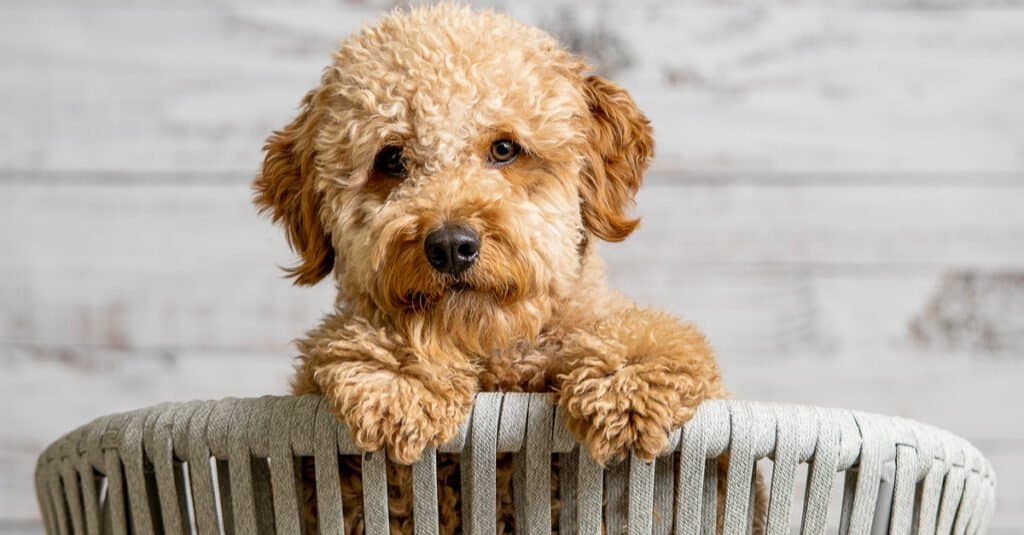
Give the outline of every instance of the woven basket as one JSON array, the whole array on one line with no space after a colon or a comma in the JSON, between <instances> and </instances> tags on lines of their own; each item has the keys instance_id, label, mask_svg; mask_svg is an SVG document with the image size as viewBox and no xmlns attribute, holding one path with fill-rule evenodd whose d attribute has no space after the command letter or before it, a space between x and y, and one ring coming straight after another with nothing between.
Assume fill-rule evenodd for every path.
<instances>
[{"instance_id":1,"label":"woven basket","mask_svg":"<svg viewBox=\"0 0 1024 535\"><path fill-rule=\"evenodd\" d=\"M578 449L546 394L478 394L473 413L457 439L437 450L461 453L464 533L495 533L495 458L497 452L516 452L516 524L518 533L550 533L551 457L559 454L560 533L714 533L719 455L729 452L723 533L747 533L751 522L752 476L758 460L772 459L766 477L770 490L766 529L770 534L823 533L837 525L840 533L981 533L993 511L995 479L990 463L966 441L941 430L907 420L840 410L731 401L706 401L691 421L672 435L670 448L652 464L633 459L604 470ZM100 418L56 440L38 459L35 486L48 533L241 533L301 533L296 471L299 457L314 457L320 533L344 533L338 475L339 455L362 455L365 532L387 534L387 487L383 454L360 454L320 396L303 396L174 403ZM413 469L414 518L416 534L437 534L436 452L429 450ZM797 476L807 464L804 500L794 499L803 483Z\"/></svg>"}]
</instances>

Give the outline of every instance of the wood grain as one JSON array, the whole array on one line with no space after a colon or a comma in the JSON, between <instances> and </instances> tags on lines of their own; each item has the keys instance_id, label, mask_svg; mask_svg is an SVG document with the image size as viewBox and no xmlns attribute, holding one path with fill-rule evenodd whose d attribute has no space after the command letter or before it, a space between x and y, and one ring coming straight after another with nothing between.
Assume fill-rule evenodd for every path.
<instances>
[{"instance_id":1,"label":"wood grain","mask_svg":"<svg viewBox=\"0 0 1024 535\"><path fill-rule=\"evenodd\" d=\"M912 320L910 326L911 337L922 347L934 347L957 348L968 351L1001 352L1020 347L1024 332L1024 273L980 273L960 272L947 275L924 308Z\"/></svg>"},{"instance_id":2,"label":"wood grain","mask_svg":"<svg viewBox=\"0 0 1024 535\"><path fill-rule=\"evenodd\" d=\"M884 187L678 186L654 184L641 195L638 212L646 216L640 231L625 243L604 246L614 284L641 302L670 309L702 322L731 351L756 354L783 351L833 352L834 318L858 315L858 343L873 339L883 325L888 337L905 337L909 318L923 308L944 272L961 269L1007 270L1024 263L1024 213L1014 208L1024 203L1024 188L995 187L907 188ZM328 283L311 289L292 288L277 267L294 261L279 230L257 216L249 203L249 189L243 184L140 185L7 183L0 185L0 227L32 229L0 236L0 249L9 253L0 263L0 343L71 347L154 348L193 347L245 349L279 348L309 327L331 306L333 291ZM892 314L874 310L883 298ZM1023 342L1017 339L1006 351L1018 351Z\"/></svg>"},{"instance_id":3,"label":"wood grain","mask_svg":"<svg viewBox=\"0 0 1024 535\"><path fill-rule=\"evenodd\" d=\"M615 42L629 60L612 71L654 121L658 147L657 168L672 170L810 171L1019 173L1024 171L1024 111L1019 98L1024 79L1024 10L1007 7L980 9L870 9L819 8L810 3L721 4L648 2L642 5L577 3L569 9L547 2L500 3L525 21L546 25L569 42L589 43L582 51L605 56L601 43ZM242 6L194 3L176 7L120 1L89 7L73 2L0 6L0 55L6 67L0 75L0 121L11 126L0 133L0 168L176 171L256 169L263 138L290 118L302 94L315 83L337 41L380 12L376 5L313 3L296 6L264 2Z\"/></svg>"}]
</instances>

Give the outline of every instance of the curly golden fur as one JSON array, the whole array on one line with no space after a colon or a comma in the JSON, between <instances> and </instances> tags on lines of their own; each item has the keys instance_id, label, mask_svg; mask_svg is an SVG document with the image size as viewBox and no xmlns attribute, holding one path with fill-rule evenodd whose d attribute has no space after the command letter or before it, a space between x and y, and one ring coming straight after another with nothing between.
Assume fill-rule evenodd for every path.
<instances>
[{"instance_id":1,"label":"curly golden fur","mask_svg":"<svg viewBox=\"0 0 1024 535\"><path fill-rule=\"evenodd\" d=\"M406 465L418 459L424 449L451 440L469 412L476 391L552 391L565 409L570 429L601 464L621 460L632 449L645 460L664 449L669 431L687 421L702 400L726 395L712 350L696 328L667 314L638 307L608 288L594 240L624 240L638 225L628 212L654 150L650 124L624 89L599 76L587 75L585 63L543 32L497 13L444 4L393 12L344 41L317 86L304 97L298 117L268 138L262 172L255 182L255 203L283 225L300 262L288 271L297 284L310 285L332 274L338 289L336 309L298 343L301 353L292 387L295 394L323 393L360 448L388 452L393 486L399 490L409 480ZM458 276L434 269L424 252L425 235L449 222L467 226L480 237L476 263ZM345 509L349 526L359 526L358 465L346 466ZM488 158L488 147L501 138L517 142L523 150L511 163L499 164ZM380 172L375 162L384 146L401 147L402 177ZM409 530L409 497L396 490L391 508L396 531ZM459 531L459 515L444 509L445 532ZM446 489L441 499L457 505L457 489ZM451 464L438 468L443 480L456 470Z\"/></svg>"}]
</instances>

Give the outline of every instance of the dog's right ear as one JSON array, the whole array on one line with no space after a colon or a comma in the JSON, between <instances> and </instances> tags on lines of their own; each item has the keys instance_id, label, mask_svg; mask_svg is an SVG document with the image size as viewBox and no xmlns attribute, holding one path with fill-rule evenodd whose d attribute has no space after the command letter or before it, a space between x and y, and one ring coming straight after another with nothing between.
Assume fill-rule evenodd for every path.
<instances>
[{"instance_id":1,"label":"dog's right ear","mask_svg":"<svg viewBox=\"0 0 1024 535\"><path fill-rule=\"evenodd\" d=\"M264 147L266 153L261 173L254 182L254 202L261 213L269 212L273 221L285 227L288 243L301 259L299 265L285 269L297 285L313 285L331 273L334 262L334 253L330 238L321 221L319 213L323 195L316 191L315 151L314 140L316 133L315 100L317 91L313 90L304 97L299 115L283 129L275 132L269 137Z\"/></svg>"}]
</instances>

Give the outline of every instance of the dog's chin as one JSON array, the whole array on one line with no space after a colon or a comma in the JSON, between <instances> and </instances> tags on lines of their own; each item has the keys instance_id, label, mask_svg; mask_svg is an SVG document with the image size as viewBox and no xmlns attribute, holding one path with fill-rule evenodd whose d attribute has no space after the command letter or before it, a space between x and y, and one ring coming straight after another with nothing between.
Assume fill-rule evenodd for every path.
<instances>
[{"instance_id":1,"label":"dog's chin","mask_svg":"<svg viewBox=\"0 0 1024 535\"><path fill-rule=\"evenodd\" d=\"M455 281L447 286L445 292L447 294L454 294L456 295L475 291L473 286L467 282L461 281Z\"/></svg>"},{"instance_id":2,"label":"dog's chin","mask_svg":"<svg viewBox=\"0 0 1024 535\"><path fill-rule=\"evenodd\" d=\"M487 279L477 274L476 278L469 276L440 281L435 279L428 288L407 288L400 294L391 294L394 305L387 312L395 323L404 326L409 335L442 344L451 344L463 351L479 354L507 346L515 341L533 339L549 316L548 302L540 293L509 278Z\"/></svg>"},{"instance_id":3,"label":"dog's chin","mask_svg":"<svg viewBox=\"0 0 1024 535\"><path fill-rule=\"evenodd\" d=\"M516 299L501 289L494 289L480 286L461 280L448 283L434 301L435 308L447 309L458 308L466 308L493 307L512 304Z\"/></svg>"},{"instance_id":4,"label":"dog's chin","mask_svg":"<svg viewBox=\"0 0 1024 535\"><path fill-rule=\"evenodd\" d=\"M507 283L501 286L491 287L460 279L453 279L428 290L411 289L403 293L402 299L398 301L403 312L407 313L426 312L438 312L471 309L479 310L483 307L492 308L512 305L521 300L524 296L513 283Z\"/></svg>"}]
</instances>

